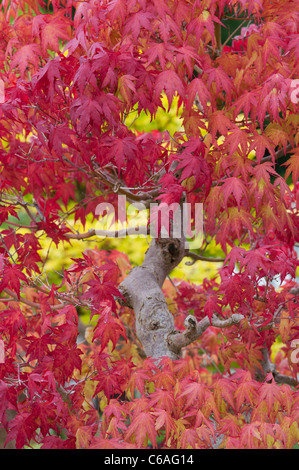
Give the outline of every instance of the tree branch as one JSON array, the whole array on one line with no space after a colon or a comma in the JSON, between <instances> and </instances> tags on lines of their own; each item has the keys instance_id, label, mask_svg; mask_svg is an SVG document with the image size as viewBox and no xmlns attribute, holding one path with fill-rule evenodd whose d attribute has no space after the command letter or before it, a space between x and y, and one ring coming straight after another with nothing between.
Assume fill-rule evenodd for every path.
<instances>
[{"instance_id":1,"label":"tree branch","mask_svg":"<svg viewBox=\"0 0 299 470\"><path fill-rule=\"evenodd\" d=\"M224 262L225 260L225 258L221 258L207 257L195 253L186 249L185 252L185 257L189 257L192 258L193 261L186 262L187 265L192 265L198 260L210 262Z\"/></svg>"},{"instance_id":2,"label":"tree branch","mask_svg":"<svg viewBox=\"0 0 299 470\"><path fill-rule=\"evenodd\" d=\"M4 287L3 291L7 294L11 296L11 298L9 299L0 299L1 302L9 301L20 302L25 304L33 308L41 308L41 304L34 302L22 297L18 298L17 294L9 289ZM65 304L60 303L62 304L51 305L52 310L57 310L61 309L65 307Z\"/></svg>"},{"instance_id":3,"label":"tree branch","mask_svg":"<svg viewBox=\"0 0 299 470\"><path fill-rule=\"evenodd\" d=\"M182 348L187 346L198 339L210 325L219 328L224 328L239 324L245 317L241 314L232 314L232 316L227 319L221 320L214 314L211 320L207 316L198 322L196 320L194 316L190 315L186 318L184 323L186 330L181 332L173 331L169 334L167 339L169 348L174 352L178 354Z\"/></svg>"},{"instance_id":4,"label":"tree branch","mask_svg":"<svg viewBox=\"0 0 299 470\"><path fill-rule=\"evenodd\" d=\"M277 383L286 384L292 386L297 386L299 383L297 379L293 377L278 373L276 370L275 365L271 362L269 352L267 347L262 349L263 358L261 362L262 369L256 369L256 379L262 382L270 371L274 378Z\"/></svg>"},{"instance_id":5,"label":"tree branch","mask_svg":"<svg viewBox=\"0 0 299 470\"><path fill-rule=\"evenodd\" d=\"M90 238L94 236L112 238L121 238L129 235L131 236L133 235L138 236L141 232L141 230L143 234L145 230L148 235L148 228L144 226L138 228L138 233L135 227L130 227L123 229L113 231L96 229L91 229L86 232L82 233L68 233L64 236L69 239L74 239L78 240Z\"/></svg>"},{"instance_id":6,"label":"tree branch","mask_svg":"<svg viewBox=\"0 0 299 470\"><path fill-rule=\"evenodd\" d=\"M293 149L293 145L289 144L286 147L286 149L283 148L275 152L274 156L275 158L275 160L277 160L282 157L286 155ZM260 164L268 161L272 161L272 156L270 155L263 157L260 162ZM256 166L258 164L256 161L252 161L251 164L252 166Z\"/></svg>"}]
</instances>

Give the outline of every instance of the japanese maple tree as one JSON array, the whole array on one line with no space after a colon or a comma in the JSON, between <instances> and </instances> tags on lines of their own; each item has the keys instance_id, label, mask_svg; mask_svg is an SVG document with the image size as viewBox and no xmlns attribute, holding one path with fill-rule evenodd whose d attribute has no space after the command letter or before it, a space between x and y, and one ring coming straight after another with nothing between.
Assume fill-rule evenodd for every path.
<instances>
[{"instance_id":1,"label":"japanese maple tree","mask_svg":"<svg viewBox=\"0 0 299 470\"><path fill-rule=\"evenodd\" d=\"M142 449L149 448L294 448L299 442L299 325L296 247L299 243L299 141L298 126L299 4L293 0L51 0L2 0L0 15L1 66L0 143L0 359L0 435L5 447ZM168 236L153 237L140 265L133 266L128 254L104 244L102 236L112 236L111 228L96 231L99 205L117 210L121 195L134 207L164 207L203 204L203 238L201 246L189 249L184 232L175 235L170 217ZM153 121L163 108L168 113L175 107L182 125L174 134L167 128L138 130L129 116L147 115ZM193 263L200 273L202 262L217 263L217 274L196 283L172 277L171 272L181 263ZM58 274L47 269L49 254L60 257L62 248L80 240L80 250ZM82 322L83 311L88 314L91 323ZM192 224L196 225L196 214L191 212ZM129 238L133 251L136 238Z\"/></svg>"}]
</instances>

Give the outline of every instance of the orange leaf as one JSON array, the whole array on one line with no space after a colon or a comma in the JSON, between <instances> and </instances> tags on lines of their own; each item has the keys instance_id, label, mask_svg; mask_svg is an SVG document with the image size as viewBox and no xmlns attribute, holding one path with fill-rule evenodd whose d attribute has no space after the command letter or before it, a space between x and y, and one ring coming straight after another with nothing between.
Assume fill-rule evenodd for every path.
<instances>
[{"instance_id":1,"label":"orange leaf","mask_svg":"<svg viewBox=\"0 0 299 470\"><path fill-rule=\"evenodd\" d=\"M154 420L150 413L146 412L142 412L134 417L131 423L125 436L126 441L132 440L137 443L138 448L147 447L147 440L149 439L153 447L156 448L157 431L156 433Z\"/></svg>"}]
</instances>

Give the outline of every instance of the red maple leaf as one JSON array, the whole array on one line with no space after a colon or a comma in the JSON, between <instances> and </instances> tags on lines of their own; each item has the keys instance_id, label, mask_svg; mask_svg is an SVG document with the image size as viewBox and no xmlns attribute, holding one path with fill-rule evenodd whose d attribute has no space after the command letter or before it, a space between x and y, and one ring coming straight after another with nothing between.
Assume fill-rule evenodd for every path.
<instances>
[{"instance_id":1,"label":"red maple leaf","mask_svg":"<svg viewBox=\"0 0 299 470\"><path fill-rule=\"evenodd\" d=\"M240 209L240 207L242 199L245 199L245 202L248 202L247 194L247 190L244 183L243 183L241 179L235 177L231 177L226 179L222 187L222 192L224 196L224 202L226 206L227 204L228 198L232 195L233 195L237 203L238 208Z\"/></svg>"},{"instance_id":2,"label":"red maple leaf","mask_svg":"<svg viewBox=\"0 0 299 470\"><path fill-rule=\"evenodd\" d=\"M176 171L183 169L180 178L180 182L194 175L195 183L192 189L196 189L200 186L205 186L206 190L206 194L208 193L211 185L210 169L204 157L205 151L205 145L201 140L197 138L193 138L184 144L183 149L179 157L180 161L176 168Z\"/></svg>"},{"instance_id":3,"label":"red maple leaf","mask_svg":"<svg viewBox=\"0 0 299 470\"><path fill-rule=\"evenodd\" d=\"M114 350L121 335L126 340L126 331L122 323L119 319L113 318L111 315L109 321L105 321L100 318L97 323L94 329L93 337L93 341L100 337L101 352L107 345L111 340Z\"/></svg>"},{"instance_id":4,"label":"red maple leaf","mask_svg":"<svg viewBox=\"0 0 299 470\"><path fill-rule=\"evenodd\" d=\"M7 287L8 287L17 294L18 298L20 298L20 292L21 282L19 281L23 281L28 284L28 280L25 274L20 270L21 266L16 265L18 264L12 264L14 265L10 265L6 266L4 273L2 275L2 279L0 282L0 290L2 290Z\"/></svg>"},{"instance_id":5,"label":"red maple leaf","mask_svg":"<svg viewBox=\"0 0 299 470\"><path fill-rule=\"evenodd\" d=\"M207 299L204 306L204 312L209 318L211 322L212 317L214 314L218 314L222 315L221 307L220 307L219 303L220 303L218 298L214 296L210 295L207 298Z\"/></svg>"},{"instance_id":6,"label":"red maple leaf","mask_svg":"<svg viewBox=\"0 0 299 470\"><path fill-rule=\"evenodd\" d=\"M32 43L34 44L27 44L19 48L12 58L10 65L11 71L16 67L18 68L22 77L24 77L25 73L27 69L31 69L36 70L38 67L39 62L39 58L41 54L40 47L38 44Z\"/></svg>"},{"instance_id":7,"label":"red maple leaf","mask_svg":"<svg viewBox=\"0 0 299 470\"><path fill-rule=\"evenodd\" d=\"M110 282L104 282L94 273L94 279L89 280L85 283L91 287L80 297L83 299L88 299L92 298L95 304L100 304L104 300L108 300L111 302L112 308L116 308L114 297L119 297L123 298L123 297L119 290L115 286L115 285Z\"/></svg>"},{"instance_id":8,"label":"red maple leaf","mask_svg":"<svg viewBox=\"0 0 299 470\"><path fill-rule=\"evenodd\" d=\"M164 90L168 100L168 106L169 104L168 111L174 98L177 92L182 98L185 96L185 87L182 81L175 71L171 70L166 71L162 72L158 75L155 86L155 93L159 98L163 90Z\"/></svg>"}]
</instances>

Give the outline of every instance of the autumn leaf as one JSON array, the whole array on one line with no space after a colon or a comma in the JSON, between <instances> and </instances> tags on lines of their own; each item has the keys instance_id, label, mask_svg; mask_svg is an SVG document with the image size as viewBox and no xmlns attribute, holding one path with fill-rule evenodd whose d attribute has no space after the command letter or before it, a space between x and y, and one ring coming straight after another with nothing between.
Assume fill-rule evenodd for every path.
<instances>
[{"instance_id":1,"label":"autumn leaf","mask_svg":"<svg viewBox=\"0 0 299 470\"><path fill-rule=\"evenodd\" d=\"M19 268L16 264L12 264L14 265L10 265L6 266L5 271L2 275L2 278L0 282L0 289L4 290L4 288L8 287L17 294L17 295L20 300L20 295L21 281L23 281L28 284L28 281L26 276L25 275Z\"/></svg>"},{"instance_id":2,"label":"autumn leaf","mask_svg":"<svg viewBox=\"0 0 299 470\"><path fill-rule=\"evenodd\" d=\"M183 83L178 75L172 70L166 70L168 71L161 72L158 77L156 81L155 88L155 93L159 98L163 90L164 90L168 100L168 112L172 102L177 92L183 98L185 94L185 88Z\"/></svg>"},{"instance_id":3,"label":"autumn leaf","mask_svg":"<svg viewBox=\"0 0 299 470\"><path fill-rule=\"evenodd\" d=\"M280 403L283 404L283 398L282 391L280 387L275 381L271 372L266 377L265 381L262 385L259 391L259 403L263 402L264 400L266 404L269 411L273 408L274 402L279 406Z\"/></svg>"},{"instance_id":4,"label":"autumn leaf","mask_svg":"<svg viewBox=\"0 0 299 470\"><path fill-rule=\"evenodd\" d=\"M171 435L175 430L175 423L169 412L163 409L159 409L158 411L154 412L153 411L153 415L157 417L156 418L155 427L156 431L163 429L165 430L165 434L166 440L167 442Z\"/></svg>"},{"instance_id":5,"label":"autumn leaf","mask_svg":"<svg viewBox=\"0 0 299 470\"><path fill-rule=\"evenodd\" d=\"M297 149L294 154L290 157L288 161L282 164L286 166L287 166L286 173L285 177L288 178L292 172L292 179L294 184L298 183L299 177L299 154Z\"/></svg>"},{"instance_id":6,"label":"autumn leaf","mask_svg":"<svg viewBox=\"0 0 299 470\"><path fill-rule=\"evenodd\" d=\"M51 15L38 15L33 18L32 33L34 37L40 37L42 46L43 53L50 49L56 52L60 52L59 43L59 39L67 41L70 37L70 27L68 19L64 16L63 16L61 11L59 11L55 14Z\"/></svg>"},{"instance_id":7,"label":"autumn leaf","mask_svg":"<svg viewBox=\"0 0 299 470\"><path fill-rule=\"evenodd\" d=\"M207 105L208 101L210 101L211 98L210 93L205 83L202 79L198 78L194 78L188 85L186 90L186 94L190 103L190 105L194 103L196 97L198 97L200 104L204 107L202 108L207 109Z\"/></svg>"},{"instance_id":8,"label":"autumn leaf","mask_svg":"<svg viewBox=\"0 0 299 470\"><path fill-rule=\"evenodd\" d=\"M234 393L236 401L236 404L238 412L239 412L243 404L251 403L249 404L254 407L254 404L258 396L258 393L259 387L256 381L252 380L249 373L248 379L243 378L243 380L238 386Z\"/></svg>"},{"instance_id":9,"label":"autumn leaf","mask_svg":"<svg viewBox=\"0 0 299 470\"><path fill-rule=\"evenodd\" d=\"M207 299L204 306L204 311L205 315L207 315L211 322L211 320L213 315L216 314L222 314L220 304L219 306L220 302L219 299L215 296L209 295L207 298Z\"/></svg>"},{"instance_id":10,"label":"autumn leaf","mask_svg":"<svg viewBox=\"0 0 299 470\"><path fill-rule=\"evenodd\" d=\"M224 241L226 237L231 236L236 236L240 241L241 234L243 230L247 228L252 233L252 223L253 217L242 207L239 208L235 207L228 207L227 213L223 213L220 218L221 226L221 231L218 232L216 236L216 241L221 243L223 250L226 251L226 247Z\"/></svg>"},{"instance_id":11,"label":"autumn leaf","mask_svg":"<svg viewBox=\"0 0 299 470\"><path fill-rule=\"evenodd\" d=\"M192 382L185 386L184 390L181 395L182 397L186 397L186 406L188 407L196 401L196 406L201 406L204 401L205 395L205 389L200 383Z\"/></svg>"},{"instance_id":12,"label":"autumn leaf","mask_svg":"<svg viewBox=\"0 0 299 470\"><path fill-rule=\"evenodd\" d=\"M54 449L169 449L249 448L253 449L294 448L298 440L298 352L295 345L298 334L297 246L299 242L298 87L297 79L298 47L297 3L292 0L219 2L113 0L108 2L59 0L46 1L1 1L0 69L0 407L1 429L7 447ZM196 204L203 204L203 243L191 253L182 238L98 237L95 227L99 204L115 209L113 221L126 226L128 212L120 205L120 194L128 207L144 208L156 222L162 209L168 214L187 203L196 226ZM188 315L196 320L197 328L185 325ZM216 316L219 328L208 323ZM251 24L240 24L249 17Z\"/></svg>"},{"instance_id":13,"label":"autumn leaf","mask_svg":"<svg viewBox=\"0 0 299 470\"><path fill-rule=\"evenodd\" d=\"M91 441L92 435L92 429L88 426L82 426L77 429L76 434L76 448L79 449L85 449L89 448L89 445Z\"/></svg>"},{"instance_id":14,"label":"autumn leaf","mask_svg":"<svg viewBox=\"0 0 299 470\"><path fill-rule=\"evenodd\" d=\"M156 442L157 436L157 432L156 432L154 419L149 412L142 412L136 416L128 427L125 437L126 441L131 441L136 442L138 448L141 448L146 442L148 438L155 449L157 446Z\"/></svg>"},{"instance_id":15,"label":"autumn leaf","mask_svg":"<svg viewBox=\"0 0 299 470\"><path fill-rule=\"evenodd\" d=\"M237 203L238 209L240 209L242 199L244 198L246 203L248 201L246 188L243 182L238 178L234 177L231 177L226 179L224 183L222 188L222 192L224 196L224 202L226 206L227 204L228 198L232 195L233 195Z\"/></svg>"},{"instance_id":16,"label":"autumn leaf","mask_svg":"<svg viewBox=\"0 0 299 470\"><path fill-rule=\"evenodd\" d=\"M93 342L99 338L100 338L101 344L101 349L102 351L111 340L114 349L120 337L121 336L126 339L126 332L123 324L117 319L111 317L109 322L104 322L99 319L94 329L93 338Z\"/></svg>"},{"instance_id":17,"label":"autumn leaf","mask_svg":"<svg viewBox=\"0 0 299 470\"><path fill-rule=\"evenodd\" d=\"M143 11L137 11L137 12L131 15L127 20L124 26L123 32L126 35L131 33L135 43L136 41L137 43L137 39L139 36L141 29L143 29L147 31L152 31L153 29L151 23L152 18L153 20L153 15L151 12Z\"/></svg>"},{"instance_id":18,"label":"autumn leaf","mask_svg":"<svg viewBox=\"0 0 299 470\"><path fill-rule=\"evenodd\" d=\"M30 439L34 430L34 426L30 419L30 412L25 412L17 415L9 422L9 430L6 437L5 446L9 441L15 440L16 446L18 448L22 448Z\"/></svg>"},{"instance_id":19,"label":"autumn leaf","mask_svg":"<svg viewBox=\"0 0 299 470\"><path fill-rule=\"evenodd\" d=\"M33 44L28 44L21 47L17 51L13 56L10 65L11 70L18 68L20 72L21 77L24 78L26 70L31 70L35 71L38 67L39 62L39 58L41 54L40 48L38 44L32 43Z\"/></svg>"},{"instance_id":20,"label":"autumn leaf","mask_svg":"<svg viewBox=\"0 0 299 470\"><path fill-rule=\"evenodd\" d=\"M254 150L255 150L256 154L256 158L258 163L261 163L261 159L265 156L265 152L266 148L267 148L271 156L273 161L275 161L274 151L274 147L269 138L264 135L256 135L250 146L250 147L249 151Z\"/></svg>"},{"instance_id":21,"label":"autumn leaf","mask_svg":"<svg viewBox=\"0 0 299 470\"><path fill-rule=\"evenodd\" d=\"M211 133L213 142L215 141L216 136L221 135L222 135L226 136L229 130L233 129L235 127L234 126L230 120L225 114L223 111L217 111L210 115L209 120L209 132Z\"/></svg>"},{"instance_id":22,"label":"autumn leaf","mask_svg":"<svg viewBox=\"0 0 299 470\"><path fill-rule=\"evenodd\" d=\"M137 78L133 76L128 74L120 77L119 82L118 88L120 93L124 100L128 105L132 105L133 100L133 96L136 92L136 90L134 82Z\"/></svg>"}]
</instances>

